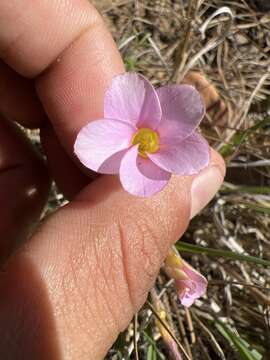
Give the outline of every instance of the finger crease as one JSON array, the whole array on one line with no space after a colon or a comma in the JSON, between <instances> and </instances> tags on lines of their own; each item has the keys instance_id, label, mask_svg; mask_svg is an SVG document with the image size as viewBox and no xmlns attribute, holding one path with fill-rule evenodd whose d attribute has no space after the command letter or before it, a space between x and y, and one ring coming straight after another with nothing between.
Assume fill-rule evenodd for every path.
<instances>
[{"instance_id":1,"label":"finger crease","mask_svg":"<svg viewBox=\"0 0 270 360\"><path fill-rule=\"evenodd\" d=\"M123 230L121 224L118 224L119 233L120 245L121 256L123 273L124 279L127 285L127 289L130 305L131 303L132 312L134 313L137 311L133 300L132 293L129 280L128 272L128 268L126 262L127 256L125 246L125 239Z\"/></svg>"}]
</instances>

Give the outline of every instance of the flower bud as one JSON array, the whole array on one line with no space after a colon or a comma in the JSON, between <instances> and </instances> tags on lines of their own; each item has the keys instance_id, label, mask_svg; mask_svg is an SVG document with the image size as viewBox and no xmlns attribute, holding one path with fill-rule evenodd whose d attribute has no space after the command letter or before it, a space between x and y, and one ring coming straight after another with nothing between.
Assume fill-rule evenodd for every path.
<instances>
[{"instance_id":1,"label":"flower bud","mask_svg":"<svg viewBox=\"0 0 270 360\"><path fill-rule=\"evenodd\" d=\"M172 247L165 261L164 268L167 275L175 280L175 284L176 290L178 294L179 299L182 305L189 307L193 304L196 299L202 296L206 292L207 286L207 281L205 277L198 272L191 266L187 262L182 259L175 247Z\"/></svg>"}]
</instances>

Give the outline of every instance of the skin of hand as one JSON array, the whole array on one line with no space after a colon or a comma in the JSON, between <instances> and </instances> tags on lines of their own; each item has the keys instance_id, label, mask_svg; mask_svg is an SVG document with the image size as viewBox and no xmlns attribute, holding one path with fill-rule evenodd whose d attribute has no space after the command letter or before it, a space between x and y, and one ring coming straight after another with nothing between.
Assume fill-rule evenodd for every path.
<instances>
[{"instance_id":1,"label":"skin of hand","mask_svg":"<svg viewBox=\"0 0 270 360\"><path fill-rule=\"evenodd\" d=\"M196 177L173 177L166 189L150 199L135 198L123 191L116 176L104 176L97 178L80 170L73 155L73 144L79 129L92 119L102 117L104 93L113 76L124 71L122 60L114 43L99 14L87 0L11 0L0 2L0 219L0 254L2 262L0 277L0 358L12 360L25 359L51 360L58 359L94 360L102 359L120 332L125 329L135 312L142 306L171 245L183 234L191 217L197 214L211 199L221 184L225 173L223 159L211 149L211 164ZM48 195L50 180L43 162L13 122L32 128L40 128L41 138L51 176L71 202L46 219L23 245L19 246L33 225L38 219Z\"/></svg>"}]
</instances>

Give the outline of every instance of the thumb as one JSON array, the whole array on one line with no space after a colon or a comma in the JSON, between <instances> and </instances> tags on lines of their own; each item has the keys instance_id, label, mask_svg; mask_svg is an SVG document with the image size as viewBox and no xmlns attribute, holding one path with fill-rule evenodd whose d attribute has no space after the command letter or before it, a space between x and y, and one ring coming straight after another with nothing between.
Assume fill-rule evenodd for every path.
<instances>
[{"instance_id":1,"label":"thumb","mask_svg":"<svg viewBox=\"0 0 270 360\"><path fill-rule=\"evenodd\" d=\"M208 168L195 177L174 177L165 190L150 199L142 199L133 197L123 191L117 179L113 177L101 177L84 189L74 201L60 210L48 219L34 236L26 248L14 255L0 279L0 289L4 295L0 300L0 353L3 358L16 359L20 358L57 359L102 359L117 336L128 324L135 312L142 306L171 245L177 240L187 227L191 209L194 214L211 199L223 180L224 172L223 160L212 150L211 162Z\"/></svg>"}]
</instances>

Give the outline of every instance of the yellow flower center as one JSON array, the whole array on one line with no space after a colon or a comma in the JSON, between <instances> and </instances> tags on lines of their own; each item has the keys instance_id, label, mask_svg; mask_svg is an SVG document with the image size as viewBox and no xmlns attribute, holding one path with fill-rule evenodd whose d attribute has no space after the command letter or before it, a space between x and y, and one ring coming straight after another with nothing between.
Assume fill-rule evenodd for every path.
<instances>
[{"instance_id":1,"label":"yellow flower center","mask_svg":"<svg viewBox=\"0 0 270 360\"><path fill-rule=\"evenodd\" d=\"M140 128L134 135L132 139L132 144L135 145L139 144L138 150L140 155L145 158L147 158L147 153L154 153L158 151L159 147L159 138L157 132L154 131L148 128Z\"/></svg>"}]
</instances>

